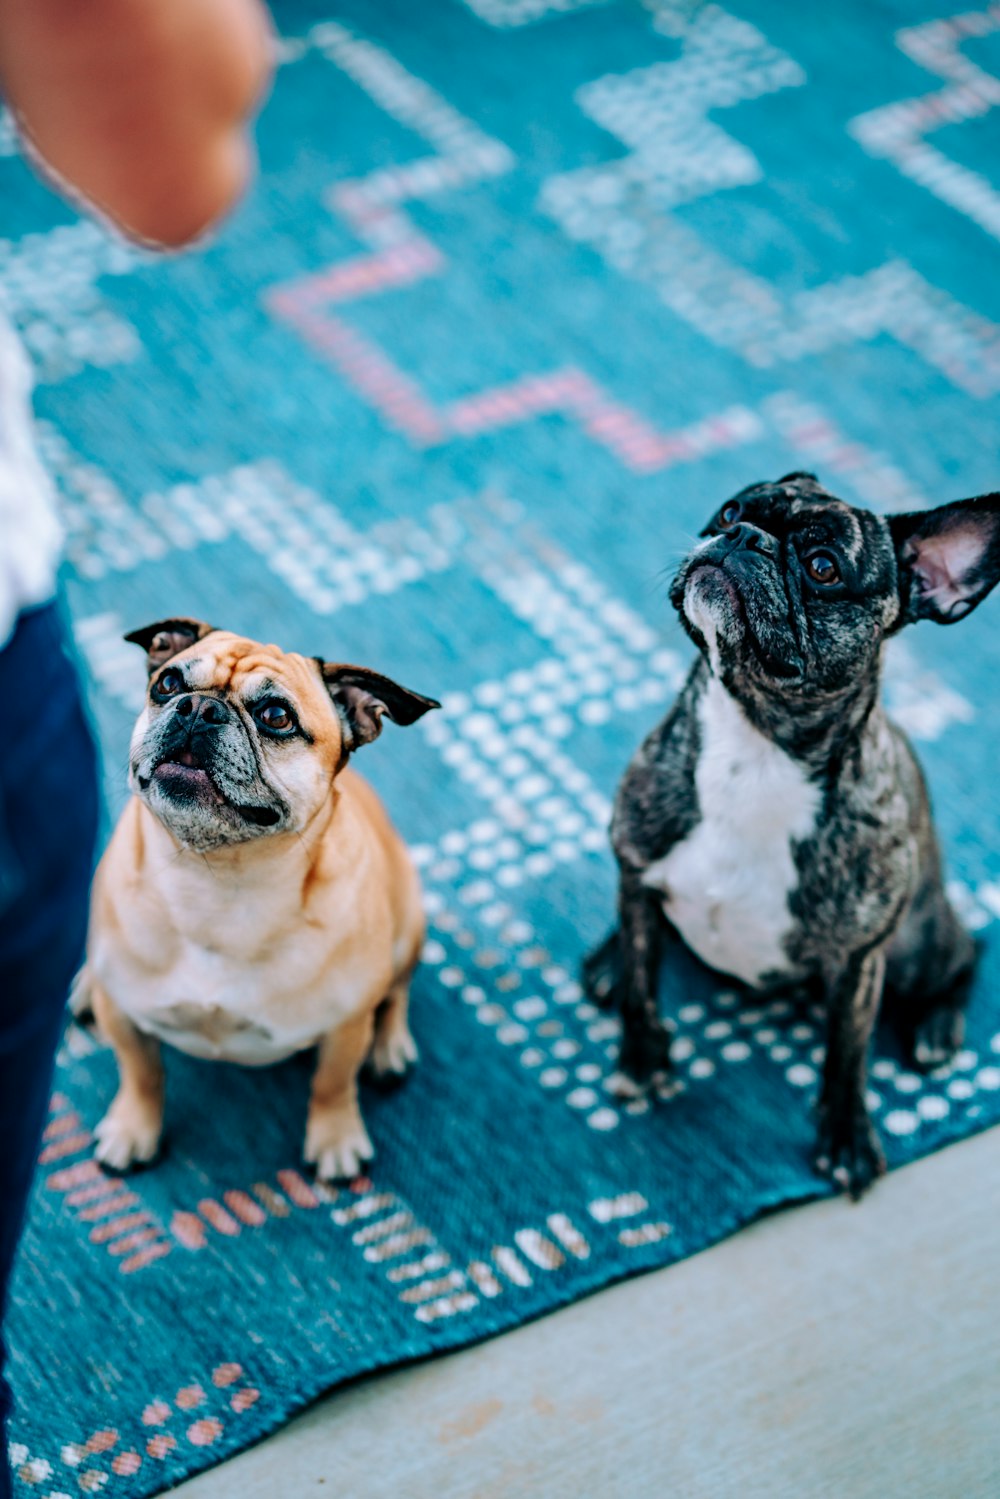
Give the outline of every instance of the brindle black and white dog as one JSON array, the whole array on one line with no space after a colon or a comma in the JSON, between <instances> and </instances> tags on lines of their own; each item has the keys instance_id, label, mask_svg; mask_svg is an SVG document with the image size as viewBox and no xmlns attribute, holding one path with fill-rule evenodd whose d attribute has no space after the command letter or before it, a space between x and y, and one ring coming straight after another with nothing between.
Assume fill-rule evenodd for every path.
<instances>
[{"instance_id":1,"label":"brindle black and white dog","mask_svg":"<svg viewBox=\"0 0 1000 1499\"><path fill-rule=\"evenodd\" d=\"M663 1080L669 1069L670 1031L657 1014L657 973L664 940L680 938L704 963L757 992L797 989L823 1001L828 1018L816 1165L857 1196L884 1170L884 1158L865 1105L866 1054L884 992L897 1000L914 1063L925 1070L945 1063L961 1042L975 946L947 900L927 792L914 751L880 704L883 643L904 625L925 618L948 624L967 615L1000 579L1000 494L990 494L923 512L881 518L832 496L810 474L796 473L747 488L722 506L676 574L670 598L700 653L673 707L636 753L618 789L611 838L620 869L619 926L585 964L586 986L597 1000L617 1000L624 1023L617 1091L635 1093Z\"/></svg>"}]
</instances>

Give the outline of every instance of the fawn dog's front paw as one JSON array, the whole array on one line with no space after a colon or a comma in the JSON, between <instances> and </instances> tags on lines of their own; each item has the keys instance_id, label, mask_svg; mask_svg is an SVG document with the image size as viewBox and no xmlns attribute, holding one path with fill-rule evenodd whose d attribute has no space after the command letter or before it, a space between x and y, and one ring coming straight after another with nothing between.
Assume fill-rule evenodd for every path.
<instances>
[{"instance_id":1,"label":"fawn dog's front paw","mask_svg":"<svg viewBox=\"0 0 1000 1499\"><path fill-rule=\"evenodd\" d=\"M374 1150L360 1115L356 1108L344 1108L337 1110L311 1111L308 1119L304 1149L305 1163L315 1166L317 1178L323 1181L350 1179L360 1174L366 1164L374 1155Z\"/></svg>"},{"instance_id":2,"label":"fawn dog's front paw","mask_svg":"<svg viewBox=\"0 0 1000 1499\"><path fill-rule=\"evenodd\" d=\"M158 1153L162 1131L162 1110L148 1101L119 1093L104 1117L95 1128L95 1156L99 1163L114 1171L122 1172L133 1166L153 1160Z\"/></svg>"}]
</instances>

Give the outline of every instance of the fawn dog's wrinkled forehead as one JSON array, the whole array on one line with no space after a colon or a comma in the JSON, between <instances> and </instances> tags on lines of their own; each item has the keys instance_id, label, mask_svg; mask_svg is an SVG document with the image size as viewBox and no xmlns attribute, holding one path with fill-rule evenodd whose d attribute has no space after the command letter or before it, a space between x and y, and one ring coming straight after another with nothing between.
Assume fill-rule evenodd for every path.
<instances>
[{"instance_id":1,"label":"fawn dog's wrinkled forehead","mask_svg":"<svg viewBox=\"0 0 1000 1499\"><path fill-rule=\"evenodd\" d=\"M383 716L406 726L439 704L368 668L307 657L187 618L173 618L135 630L125 638L146 650L149 685L146 703L134 730L130 754L130 782L179 842L202 851L275 831L299 831L329 797L331 784L353 752L380 735Z\"/></svg>"},{"instance_id":2,"label":"fawn dog's wrinkled forehead","mask_svg":"<svg viewBox=\"0 0 1000 1499\"><path fill-rule=\"evenodd\" d=\"M124 638L146 650L150 711L164 702L163 682L170 681L170 697L178 691L203 692L226 697L245 708L270 693L287 699L298 715L303 730L311 726L314 737L310 742L336 741L345 756L380 734L383 715L405 727L440 705L436 700L411 691L371 668L307 657L181 616L142 627Z\"/></svg>"},{"instance_id":3,"label":"fawn dog's wrinkled forehead","mask_svg":"<svg viewBox=\"0 0 1000 1499\"><path fill-rule=\"evenodd\" d=\"M186 683L191 689L214 692L240 699L263 688L278 690L292 697L297 707L312 709L320 721L335 719L328 692L316 660L293 652L284 652L274 644L262 644L224 630L214 631L169 658L170 667L183 671Z\"/></svg>"}]
</instances>

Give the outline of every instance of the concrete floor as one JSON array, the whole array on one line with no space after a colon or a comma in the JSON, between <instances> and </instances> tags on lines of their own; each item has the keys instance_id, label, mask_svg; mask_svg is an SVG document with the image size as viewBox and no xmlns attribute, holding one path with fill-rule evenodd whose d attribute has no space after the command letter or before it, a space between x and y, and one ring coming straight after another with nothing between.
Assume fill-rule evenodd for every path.
<instances>
[{"instance_id":1,"label":"concrete floor","mask_svg":"<svg viewBox=\"0 0 1000 1499\"><path fill-rule=\"evenodd\" d=\"M482 1346L338 1391L265 1443L176 1490L179 1499L288 1499L336 1493L339 1499L572 1499L640 1499L670 1495L687 1499L999 1499L1000 1486L1000 1136L999 1128L893 1174L859 1206L832 1200L772 1217L698 1257L610 1290Z\"/></svg>"}]
</instances>

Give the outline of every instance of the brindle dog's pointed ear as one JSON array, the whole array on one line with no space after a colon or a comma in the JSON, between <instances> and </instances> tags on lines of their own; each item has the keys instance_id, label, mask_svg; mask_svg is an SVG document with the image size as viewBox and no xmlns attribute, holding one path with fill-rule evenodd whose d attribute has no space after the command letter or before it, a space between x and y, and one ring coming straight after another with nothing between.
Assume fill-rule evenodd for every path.
<instances>
[{"instance_id":1,"label":"brindle dog's pointed ear","mask_svg":"<svg viewBox=\"0 0 1000 1499\"><path fill-rule=\"evenodd\" d=\"M381 720L384 713L400 725L410 725L430 710L441 707L439 702L406 689L381 674L365 668L345 664L327 663L317 658L318 666L344 728L345 749L352 751L375 739L381 731Z\"/></svg>"},{"instance_id":2,"label":"brindle dog's pointed ear","mask_svg":"<svg viewBox=\"0 0 1000 1499\"><path fill-rule=\"evenodd\" d=\"M147 672L151 675L169 659L212 632L216 627L188 618L174 618L155 623L126 634L124 640L138 645L147 652Z\"/></svg>"},{"instance_id":3,"label":"brindle dog's pointed ear","mask_svg":"<svg viewBox=\"0 0 1000 1499\"><path fill-rule=\"evenodd\" d=\"M896 552L901 604L900 624L926 618L945 624L955 622L970 613L1000 580L1000 493L991 493L925 511L888 516L888 524Z\"/></svg>"}]
</instances>

